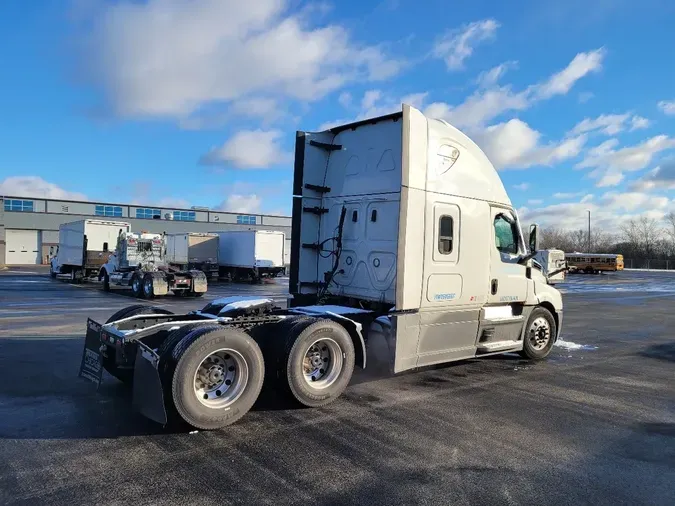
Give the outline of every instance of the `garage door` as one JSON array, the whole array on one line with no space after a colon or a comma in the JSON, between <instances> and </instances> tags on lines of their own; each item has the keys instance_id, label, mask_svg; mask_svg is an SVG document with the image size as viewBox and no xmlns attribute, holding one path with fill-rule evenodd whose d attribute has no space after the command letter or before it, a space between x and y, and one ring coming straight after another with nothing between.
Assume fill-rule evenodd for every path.
<instances>
[{"instance_id":1,"label":"garage door","mask_svg":"<svg viewBox=\"0 0 675 506\"><path fill-rule=\"evenodd\" d=\"M6 249L6 256L5 263L11 265L21 265L30 264L32 265L40 263L40 257L38 241L38 231L30 230L16 230L6 229L5 233Z\"/></svg>"}]
</instances>

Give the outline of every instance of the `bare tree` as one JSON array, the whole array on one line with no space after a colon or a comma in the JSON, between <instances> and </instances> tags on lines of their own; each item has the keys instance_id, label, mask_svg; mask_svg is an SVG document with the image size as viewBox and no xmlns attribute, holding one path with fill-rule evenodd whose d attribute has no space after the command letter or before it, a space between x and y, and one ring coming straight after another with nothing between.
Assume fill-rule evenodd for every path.
<instances>
[{"instance_id":1,"label":"bare tree","mask_svg":"<svg viewBox=\"0 0 675 506\"><path fill-rule=\"evenodd\" d=\"M638 219L639 234L641 247L646 257L649 258L653 256L655 252L657 244L663 235L663 230L655 219L643 216Z\"/></svg>"},{"instance_id":2,"label":"bare tree","mask_svg":"<svg viewBox=\"0 0 675 506\"><path fill-rule=\"evenodd\" d=\"M664 219L667 225L667 233L670 238L671 242L675 242L675 212L671 212L666 215Z\"/></svg>"}]
</instances>

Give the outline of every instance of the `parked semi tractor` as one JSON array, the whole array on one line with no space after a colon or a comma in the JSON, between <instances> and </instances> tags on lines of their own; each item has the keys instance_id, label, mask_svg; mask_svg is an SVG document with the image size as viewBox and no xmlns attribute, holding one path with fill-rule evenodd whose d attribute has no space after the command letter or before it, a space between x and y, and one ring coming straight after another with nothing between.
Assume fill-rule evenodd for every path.
<instances>
[{"instance_id":1,"label":"parked semi tractor","mask_svg":"<svg viewBox=\"0 0 675 506\"><path fill-rule=\"evenodd\" d=\"M209 233L181 233L179 234L168 234L166 237L166 259L168 264L172 267L182 270L199 270L205 273L208 278L217 276L219 271L218 255L219 251L219 238L217 234Z\"/></svg>"},{"instance_id":2,"label":"parked semi tractor","mask_svg":"<svg viewBox=\"0 0 675 506\"><path fill-rule=\"evenodd\" d=\"M96 277L101 268L108 260L116 243L120 231L129 232L130 224L125 222L89 219L62 224L59 228L59 243L50 260L50 273L52 278L68 279L74 282L78 282L90 277Z\"/></svg>"},{"instance_id":3,"label":"parked semi tractor","mask_svg":"<svg viewBox=\"0 0 675 506\"><path fill-rule=\"evenodd\" d=\"M285 271L285 259L284 255L285 243L285 234L279 231L261 230L232 230L217 232L219 239L219 253L220 277L228 278L235 281L247 280L253 282L259 282L264 278L277 276Z\"/></svg>"},{"instance_id":4,"label":"parked semi tractor","mask_svg":"<svg viewBox=\"0 0 675 506\"><path fill-rule=\"evenodd\" d=\"M565 281L566 273L568 270L564 251L556 249L538 251L533 258L539 265L549 284L553 284Z\"/></svg>"},{"instance_id":5,"label":"parked semi tractor","mask_svg":"<svg viewBox=\"0 0 675 506\"><path fill-rule=\"evenodd\" d=\"M537 249L537 225L530 228L528 251L518 218L496 170L479 147L460 131L443 121L429 118L406 104L400 112L315 133L297 132L295 153L293 221L289 308L276 308L269 299L228 298L214 301L188 314L172 314L161 308L137 305L119 311L102 324L89 319L80 375L99 383L103 369L133 385L133 404L146 416L163 424L174 417L200 429L218 429L239 420L255 403L264 379L303 406L324 406L340 396L350 381L355 367L365 367L372 359L372 350L387 342L394 374L435 364L513 351L533 360L546 358L560 333L563 314L562 297L531 260Z\"/></svg>"},{"instance_id":6,"label":"parked semi tractor","mask_svg":"<svg viewBox=\"0 0 675 506\"><path fill-rule=\"evenodd\" d=\"M207 281L206 276L201 270L182 270L172 269L166 261L165 255L166 239L164 234L136 233L120 230L117 238L115 251L101 268L98 276L103 285L103 290L120 289L131 290L134 296L148 299L165 295L170 291L177 295L202 296L207 290Z\"/></svg>"}]
</instances>

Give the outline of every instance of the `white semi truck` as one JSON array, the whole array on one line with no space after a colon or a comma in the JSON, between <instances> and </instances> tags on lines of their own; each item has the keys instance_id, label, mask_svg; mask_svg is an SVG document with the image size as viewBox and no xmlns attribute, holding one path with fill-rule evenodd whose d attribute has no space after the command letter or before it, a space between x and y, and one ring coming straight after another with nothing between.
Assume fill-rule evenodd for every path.
<instances>
[{"instance_id":1,"label":"white semi truck","mask_svg":"<svg viewBox=\"0 0 675 506\"><path fill-rule=\"evenodd\" d=\"M219 239L219 253L220 277L238 281L247 280L254 282L259 282L264 278L275 277L285 271L285 235L282 231L260 230L231 230L217 232Z\"/></svg>"},{"instance_id":2,"label":"white semi truck","mask_svg":"<svg viewBox=\"0 0 675 506\"><path fill-rule=\"evenodd\" d=\"M217 234L211 233L197 233L191 232L189 233L166 234L166 260L169 265L181 270L199 270L205 273L209 279L210 278L218 275L219 269L218 257L219 255L219 238Z\"/></svg>"},{"instance_id":3,"label":"white semi truck","mask_svg":"<svg viewBox=\"0 0 675 506\"><path fill-rule=\"evenodd\" d=\"M129 232L130 224L125 222L90 219L86 219L63 224L59 228L59 243L55 252L50 255L50 273L52 278L66 279L77 282L98 274L102 265L106 263L114 248L120 231Z\"/></svg>"},{"instance_id":4,"label":"white semi truck","mask_svg":"<svg viewBox=\"0 0 675 506\"><path fill-rule=\"evenodd\" d=\"M139 234L121 230L117 238L115 251L110 256L108 260L100 269L98 276L103 285L103 290L121 289L130 290L135 297L149 299L165 295L170 291L179 296L202 296L207 290L207 277L202 271L193 269L184 271L173 268L166 262L166 238L164 234L143 233Z\"/></svg>"},{"instance_id":5,"label":"white semi truck","mask_svg":"<svg viewBox=\"0 0 675 506\"><path fill-rule=\"evenodd\" d=\"M560 333L563 315L562 295L547 280L532 260L537 248L537 226L531 227L528 251L516 213L495 168L477 145L461 132L444 121L429 118L406 104L400 112L315 133L296 133L293 218L289 308L275 308L268 298L225 298L186 314L170 314L164 309L139 305L123 309L101 324L89 319L80 375L99 383L103 368L133 385L133 405L146 416L163 424L174 417L200 429L218 429L239 420L254 404L265 380L304 406L324 406L340 396L349 383L355 366L366 367L373 346L388 343L391 370L395 373L436 364L513 351L533 360L546 358Z\"/></svg>"}]
</instances>

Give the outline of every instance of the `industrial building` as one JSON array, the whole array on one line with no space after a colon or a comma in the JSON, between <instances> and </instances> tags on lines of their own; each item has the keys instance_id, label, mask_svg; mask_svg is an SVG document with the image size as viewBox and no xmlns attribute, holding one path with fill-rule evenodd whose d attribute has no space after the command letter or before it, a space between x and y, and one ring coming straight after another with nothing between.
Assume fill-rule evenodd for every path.
<instances>
[{"instance_id":1,"label":"industrial building","mask_svg":"<svg viewBox=\"0 0 675 506\"><path fill-rule=\"evenodd\" d=\"M59 245L59 225L82 219L107 219L129 222L133 231L145 231L153 233L214 232L225 230L248 229L279 230L286 233L286 256L290 253L291 217L223 212L195 207L188 209L165 208L135 205L6 196L0 196L0 265L31 265L48 263L49 247Z\"/></svg>"}]
</instances>

